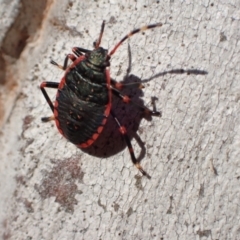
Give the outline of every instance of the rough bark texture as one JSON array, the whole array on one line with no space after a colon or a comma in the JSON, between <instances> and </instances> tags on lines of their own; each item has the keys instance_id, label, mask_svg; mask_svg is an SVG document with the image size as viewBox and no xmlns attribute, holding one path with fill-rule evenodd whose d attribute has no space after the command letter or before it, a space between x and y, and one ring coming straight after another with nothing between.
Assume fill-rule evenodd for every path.
<instances>
[{"instance_id":1,"label":"rough bark texture","mask_svg":"<svg viewBox=\"0 0 240 240\"><path fill-rule=\"evenodd\" d=\"M192 239L240 239L240 209L239 205L240 163L240 7L239 0L225 1L120 1L45 1L0 1L0 11L7 10L0 20L2 24L0 61L1 65L1 92L0 179L1 239ZM98 37L101 24L105 18L106 26L101 46L111 50L120 39L132 29L151 23L162 22L164 26L134 36L120 47L111 60L111 77L118 81L143 81L145 86L143 90L126 91L136 102L147 104L151 108L151 97L157 97L156 108L162 111L162 118L145 119L132 107L114 98L113 108L119 119L127 128L137 155L143 167L151 176L151 180L141 176L132 163L126 146L113 121L110 117L105 130L92 148L82 151L61 137L53 122L41 123L41 117L50 116L51 112L38 87L42 81L60 81L63 72L49 64L50 58L61 64L74 45L92 50L92 44ZM56 91L51 90L50 94L53 101ZM9 84L17 86L13 92Z\"/></svg>"}]
</instances>

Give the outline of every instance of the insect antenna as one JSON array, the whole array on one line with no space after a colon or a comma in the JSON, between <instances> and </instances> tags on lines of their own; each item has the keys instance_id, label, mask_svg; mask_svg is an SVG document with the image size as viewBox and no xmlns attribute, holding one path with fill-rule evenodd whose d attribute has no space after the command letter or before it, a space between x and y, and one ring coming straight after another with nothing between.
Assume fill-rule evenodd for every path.
<instances>
[{"instance_id":1,"label":"insect antenna","mask_svg":"<svg viewBox=\"0 0 240 240\"><path fill-rule=\"evenodd\" d=\"M105 25L105 20L102 22L100 34L98 39L95 43L94 41L94 47L95 49L99 48L103 34Z\"/></svg>"},{"instance_id":2,"label":"insect antenna","mask_svg":"<svg viewBox=\"0 0 240 240\"><path fill-rule=\"evenodd\" d=\"M157 27L161 27L162 25L162 23L156 23L158 24L153 24L145 26L142 27L134 30L129 33L120 40L120 42L115 45L115 46L110 52L108 56L109 56L109 58L113 55L119 46L127 39L135 34L139 32L145 31L145 30Z\"/></svg>"}]
</instances>

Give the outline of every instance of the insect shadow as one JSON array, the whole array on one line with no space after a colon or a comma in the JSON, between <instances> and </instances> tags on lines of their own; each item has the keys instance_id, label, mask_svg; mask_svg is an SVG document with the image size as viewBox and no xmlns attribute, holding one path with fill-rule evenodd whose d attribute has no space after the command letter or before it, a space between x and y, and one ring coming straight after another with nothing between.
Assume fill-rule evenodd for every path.
<instances>
[{"instance_id":1,"label":"insect shadow","mask_svg":"<svg viewBox=\"0 0 240 240\"><path fill-rule=\"evenodd\" d=\"M106 124L103 131L98 138L90 147L82 149L81 150L91 155L99 157L108 157L114 155L122 150L127 146L122 136L119 131L119 128L116 124L115 120L110 116L109 116ZM145 155L145 149L144 144L141 140L137 133L141 121L144 116L134 105L130 104L126 104L121 101L117 97L113 96L112 107L114 112L122 126L125 126L128 135L130 139L135 138L140 146L141 150L141 160ZM139 97L144 95L141 89L138 89L129 91L129 90L124 91L124 95L128 95L134 102L142 106L144 105L144 101ZM137 76L131 75L125 79L122 83L140 82L140 80ZM145 118L149 120L151 118Z\"/></svg>"},{"instance_id":2,"label":"insect shadow","mask_svg":"<svg viewBox=\"0 0 240 240\"><path fill-rule=\"evenodd\" d=\"M132 104L126 104L121 101L118 97L113 96L112 107L117 117L123 126L127 129L127 133L130 139L130 140L135 139L140 149L140 153L138 154L137 159L139 162L146 156L146 151L145 144L137 133L142 119L144 118L150 121L152 120L152 117L146 116L141 112ZM115 155L122 151L126 148L126 144L122 136L119 131L119 128L113 118L110 115L103 131L98 138L90 147L81 149L83 151L93 156L105 158ZM150 81L161 76L168 74L184 74L205 75L209 73L201 70L193 69L173 69L169 71L160 72L149 78L141 80L138 76L132 75L130 74L132 65L131 62L132 57L131 52L130 46L128 44L128 66L126 74L121 83L129 83L138 82L145 83ZM141 89L127 89L123 91L123 95L127 95L131 97L132 101L142 106L145 104L141 98L145 93ZM152 101L154 110L160 110L154 105L158 105L155 100L159 99L156 96L152 96ZM129 158L130 161L130 155Z\"/></svg>"}]
</instances>

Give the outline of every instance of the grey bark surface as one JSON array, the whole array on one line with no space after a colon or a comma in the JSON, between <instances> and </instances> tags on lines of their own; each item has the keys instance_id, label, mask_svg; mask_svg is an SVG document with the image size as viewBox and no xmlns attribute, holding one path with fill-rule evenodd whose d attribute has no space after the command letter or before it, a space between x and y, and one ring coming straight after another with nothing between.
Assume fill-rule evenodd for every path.
<instances>
[{"instance_id":1,"label":"grey bark surface","mask_svg":"<svg viewBox=\"0 0 240 240\"><path fill-rule=\"evenodd\" d=\"M181 239L240 239L240 193L239 189L240 177L240 6L239 0L225 1L121 1L100 1L48 1L42 15L42 22L27 41L14 66L18 69L12 77L18 81L18 91L12 96L6 91L0 96L13 101L3 101L3 107L12 111L5 111L0 136L0 192L1 196L0 203L1 239ZM116 114L128 130L133 146L142 166L152 176L150 180L142 176L132 164L128 150L113 121L110 116L105 130L94 146L83 151L75 147L59 134L54 122L42 123L41 117L50 116L51 112L39 88L42 81L59 82L64 73L49 63L51 58L62 65L65 57L74 46L91 49L100 32L102 20L107 20L101 46L111 50L121 38L135 28L154 23L162 22L164 26L135 35L124 43L112 57L110 70L112 78L118 81L143 81L145 87L142 91L132 90L127 92L136 102L144 103L151 108L151 98L156 97L156 108L162 112L162 118L144 119L132 106L126 105L117 99L113 100L113 107ZM48 90L54 102L56 91ZM0 5L6 6L6 2L1 0ZM4 32L8 33L6 23ZM8 1L15 4L19 1Z\"/></svg>"}]
</instances>

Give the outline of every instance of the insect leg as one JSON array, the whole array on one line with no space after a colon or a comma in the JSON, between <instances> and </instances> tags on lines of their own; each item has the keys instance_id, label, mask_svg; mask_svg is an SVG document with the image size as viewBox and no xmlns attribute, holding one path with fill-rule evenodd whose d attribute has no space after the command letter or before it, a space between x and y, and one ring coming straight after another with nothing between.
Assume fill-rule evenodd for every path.
<instances>
[{"instance_id":1,"label":"insect leg","mask_svg":"<svg viewBox=\"0 0 240 240\"><path fill-rule=\"evenodd\" d=\"M54 108L53 104L48 95L45 89L46 88L53 88L57 89L59 85L59 83L55 82L42 82L40 86L40 88L46 100L52 111L53 112L54 112ZM43 117L41 120L44 122L50 121L54 119L54 116L50 116L52 117Z\"/></svg>"},{"instance_id":2,"label":"insect leg","mask_svg":"<svg viewBox=\"0 0 240 240\"><path fill-rule=\"evenodd\" d=\"M158 24L153 24L142 27L134 30L129 33L123 37L120 41L120 42L117 43L114 48L110 51L109 56L112 56L120 45L127 39L137 33L150 29L157 27L161 27L162 25L162 23L156 23Z\"/></svg>"},{"instance_id":3,"label":"insect leg","mask_svg":"<svg viewBox=\"0 0 240 240\"><path fill-rule=\"evenodd\" d=\"M111 87L113 94L122 99L124 103L130 103L132 104L138 109L144 113L148 116L150 115L151 116L161 116L161 112L156 111L156 109L154 106L153 110L151 110L145 106L144 105L142 106L138 104L131 100L131 98L126 95L122 95L119 91L111 86Z\"/></svg>"},{"instance_id":4,"label":"insect leg","mask_svg":"<svg viewBox=\"0 0 240 240\"><path fill-rule=\"evenodd\" d=\"M141 89L145 87L139 82L127 83L121 83L116 81L112 79L111 80L111 85L118 90L128 89L135 88Z\"/></svg>"},{"instance_id":5,"label":"insect leg","mask_svg":"<svg viewBox=\"0 0 240 240\"><path fill-rule=\"evenodd\" d=\"M53 60L50 61L50 63L54 65L63 70L66 70L68 66L68 61L70 58L73 62L77 59L76 58L73 54L69 54L65 57L64 64L63 66L62 66L57 63Z\"/></svg>"},{"instance_id":6,"label":"insect leg","mask_svg":"<svg viewBox=\"0 0 240 240\"><path fill-rule=\"evenodd\" d=\"M119 130L122 135L123 136L128 148L131 158L131 159L133 163L139 170L143 175L150 179L151 177L148 173L144 171L140 164L137 160L135 156L133 148L130 140L128 134L127 136L127 131L125 127L121 125L121 124L111 109L111 112L110 112L112 116L117 124L119 128Z\"/></svg>"},{"instance_id":7,"label":"insect leg","mask_svg":"<svg viewBox=\"0 0 240 240\"><path fill-rule=\"evenodd\" d=\"M54 115L53 115L49 117L43 117L40 119L44 122L46 122L51 121L55 119Z\"/></svg>"},{"instance_id":8,"label":"insect leg","mask_svg":"<svg viewBox=\"0 0 240 240\"><path fill-rule=\"evenodd\" d=\"M77 57L78 55L78 57L83 55L83 53L85 53L92 52L90 50L78 47L74 47L73 46L72 51Z\"/></svg>"}]
</instances>

